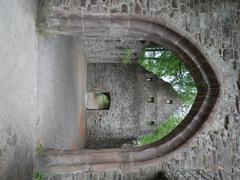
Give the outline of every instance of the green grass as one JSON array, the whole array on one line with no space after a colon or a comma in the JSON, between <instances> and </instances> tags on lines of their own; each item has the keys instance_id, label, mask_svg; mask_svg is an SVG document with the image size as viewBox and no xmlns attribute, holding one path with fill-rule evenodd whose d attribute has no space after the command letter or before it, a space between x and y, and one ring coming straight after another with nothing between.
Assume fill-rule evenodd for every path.
<instances>
[{"instance_id":1,"label":"green grass","mask_svg":"<svg viewBox=\"0 0 240 180\"><path fill-rule=\"evenodd\" d=\"M171 115L166 121L161 124L160 125L152 134L146 135L140 138L139 137L138 143L140 146L148 144L156 141L162 138L167 135L181 122L182 119L183 118L177 115Z\"/></svg>"}]
</instances>

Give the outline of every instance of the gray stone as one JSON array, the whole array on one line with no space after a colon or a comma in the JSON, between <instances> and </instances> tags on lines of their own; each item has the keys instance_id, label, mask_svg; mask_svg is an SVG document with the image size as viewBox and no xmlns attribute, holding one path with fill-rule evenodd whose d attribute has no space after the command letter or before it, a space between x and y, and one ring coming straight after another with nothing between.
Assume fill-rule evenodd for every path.
<instances>
[{"instance_id":1,"label":"gray stone","mask_svg":"<svg viewBox=\"0 0 240 180\"><path fill-rule=\"evenodd\" d=\"M36 8L36 1L20 0L22 1L12 0L8 1L2 1L0 9L0 57L0 108L0 157L0 180L21 180L32 179L33 171L34 152L35 140L35 124L37 116L37 108L36 104L37 100L37 89L36 85L37 77L37 39L35 26Z\"/></svg>"},{"instance_id":2,"label":"gray stone","mask_svg":"<svg viewBox=\"0 0 240 180\"><path fill-rule=\"evenodd\" d=\"M0 144L2 157L0 161L0 177L4 180L27 180L32 178L35 143L35 137L42 139L46 142L47 147L68 148L75 143L80 147L82 140L77 139L78 134L73 122L67 121L76 119L77 110L73 110L74 107L79 107L77 103L70 104L75 96L71 96L72 91L79 89L73 86L74 74L71 70L69 62L73 63L74 59L68 52L74 47L71 38L59 37L51 42L56 45L52 47L39 47L39 57L46 55L42 60L47 61L37 61L37 39L35 25L35 1L23 1L10 0L2 1L0 9L0 53L1 57L0 64L0 101ZM171 172L181 179L185 179L177 171L187 174L186 170L202 169L216 179L228 179L239 180L239 172L235 171L231 174L231 167L238 167L239 160L230 161L232 157L239 157L240 153L239 135L240 130L239 121L239 102L235 100L239 95L239 89L232 88L239 79L239 72L238 67L232 68L233 62L239 63L239 39L240 5L239 1L221 1L217 0L209 1L204 0L196 1L187 1L183 0L177 1L163 0L149 1L95 1L87 0L82 1L68 0L61 1L51 0L41 4L53 3L49 5L49 11L46 15L56 16L52 10L52 6L61 15L68 11L111 16L111 13L129 15L127 14L141 13L140 17L149 16L165 20L169 26L174 28L198 46L208 59L216 71L221 85L221 95L215 112L211 114L212 122L186 146L182 150L187 154L186 159L182 160L182 154L178 151L172 153L169 158L163 159L167 164L171 164L173 170L165 169L167 172ZM107 31L99 28L92 28L92 32L87 32L89 36L99 35L106 36L111 32L121 38L126 35L128 31L118 30ZM229 127L224 129L225 117L232 114L236 114L229 121ZM149 176L156 172L146 168L143 175ZM40 45L51 45L40 40ZM68 26L58 29L58 33ZM57 72L53 77L50 72ZM48 83L45 90L43 84ZM39 118L39 126L35 127ZM50 63L56 62L56 67ZM43 69L49 72L45 74ZM212 134L214 130L218 134ZM38 132L36 137L35 128ZM67 131L73 128L72 132ZM78 99L82 99L80 94ZM202 158L202 154L207 156ZM121 179L125 178L121 174Z\"/></svg>"},{"instance_id":3,"label":"gray stone","mask_svg":"<svg viewBox=\"0 0 240 180\"><path fill-rule=\"evenodd\" d=\"M74 40L70 37L58 36L50 36L39 40L38 73L38 113L39 121L37 127L37 143L43 144L46 148L69 149L76 149L84 147L84 138L83 129L80 133L80 126L84 124L85 118L85 114L86 74L87 66L85 58L81 50L81 46L78 44L74 44Z\"/></svg>"},{"instance_id":4,"label":"gray stone","mask_svg":"<svg viewBox=\"0 0 240 180\"><path fill-rule=\"evenodd\" d=\"M110 108L109 110L87 110L87 148L108 147L120 147L124 143L134 143L131 141L138 139L139 136L151 133L175 111L180 107L181 101L169 83L165 82L157 77L158 76L151 75L144 68L137 64L131 64L124 67L123 64L114 64L103 63L101 64L88 64L87 88L89 92L109 92L111 97ZM151 103L148 102L148 98L153 96L155 101ZM147 79L150 75L153 80L149 83ZM170 99L172 100L172 105L166 102ZM152 120L155 124L151 124Z\"/></svg>"}]
</instances>

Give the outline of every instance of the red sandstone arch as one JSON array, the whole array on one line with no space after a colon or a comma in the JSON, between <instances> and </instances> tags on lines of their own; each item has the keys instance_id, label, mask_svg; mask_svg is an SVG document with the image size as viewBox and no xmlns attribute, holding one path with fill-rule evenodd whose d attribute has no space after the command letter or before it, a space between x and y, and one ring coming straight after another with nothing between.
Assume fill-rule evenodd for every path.
<instances>
[{"instance_id":1,"label":"red sandstone arch","mask_svg":"<svg viewBox=\"0 0 240 180\"><path fill-rule=\"evenodd\" d=\"M127 29L127 35L144 39L155 43L175 52L181 59L191 73L197 85L198 89L197 97L190 111L181 123L167 136L151 144L131 149L113 149L91 150L84 149L77 153L76 154L77 159L75 161L77 165L90 166L94 169L111 167L115 166L140 164L147 161L156 159L176 150L177 149L187 143L212 119L214 108L220 95L220 84L213 68L200 50L187 38L183 36L163 20L145 16L119 16L115 15L107 16L82 15L78 17L76 14L69 13L65 16L63 11L61 15L67 28L67 33L85 33L86 23L90 24L95 23L102 27L109 28L113 26L118 27L123 29ZM63 152L58 162L62 159L66 165L73 166L69 153L65 153ZM61 29L56 28L54 32L61 31ZM81 25L75 22L77 18Z\"/></svg>"}]
</instances>

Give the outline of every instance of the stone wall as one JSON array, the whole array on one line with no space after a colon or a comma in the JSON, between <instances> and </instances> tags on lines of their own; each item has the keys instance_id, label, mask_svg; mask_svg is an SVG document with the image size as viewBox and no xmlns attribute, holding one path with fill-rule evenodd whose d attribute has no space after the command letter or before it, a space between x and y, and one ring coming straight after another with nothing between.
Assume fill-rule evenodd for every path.
<instances>
[{"instance_id":1,"label":"stone wall","mask_svg":"<svg viewBox=\"0 0 240 180\"><path fill-rule=\"evenodd\" d=\"M109 37L102 38L96 37L92 37L90 38L82 38L83 46L85 47L84 50L86 52L87 60L90 63L121 63L122 59L122 58L126 52L126 49L131 49L132 55L132 61L135 61L139 55L147 45L145 41L141 41L137 40L134 38L129 38Z\"/></svg>"},{"instance_id":2,"label":"stone wall","mask_svg":"<svg viewBox=\"0 0 240 180\"><path fill-rule=\"evenodd\" d=\"M37 136L37 144L41 144L46 148L69 149L75 149L84 147L85 137L85 124L85 104L86 82L86 78L87 66L86 61L81 49L81 44L70 37L62 36L48 36L39 39L38 71L38 107Z\"/></svg>"},{"instance_id":3,"label":"stone wall","mask_svg":"<svg viewBox=\"0 0 240 180\"><path fill-rule=\"evenodd\" d=\"M0 62L0 180L28 180L32 178L34 162L35 140L35 127L37 114L36 110L37 94L37 88L36 84L37 78L37 37L35 31L35 23L34 16L36 16L36 5L34 1L22 0L10 0L6 1L1 1L0 12Z\"/></svg>"},{"instance_id":4,"label":"stone wall","mask_svg":"<svg viewBox=\"0 0 240 180\"><path fill-rule=\"evenodd\" d=\"M90 148L102 147L100 148L115 147L121 147L122 144L136 140L139 136L149 134L153 132L158 127L160 123L166 120L173 112L177 110L181 103L181 102L176 93L169 83L163 81L147 71L142 67L137 64L126 65L126 67L121 64L115 64L102 63L98 64L88 64L87 87L88 91L105 92L109 92L111 97L111 104L109 110L87 110L87 147ZM149 83L146 79L151 76L153 80ZM152 97L154 98L154 102L152 103L147 100ZM167 104L167 100L172 100L173 104ZM150 121L155 121L154 125L150 125Z\"/></svg>"},{"instance_id":5,"label":"stone wall","mask_svg":"<svg viewBox=\"0 0 240 180\"><path fill-rule=\"evenodd\" d=\"M239 179L240 154L239 133L240 129L239 114L239 55L240 51L239 47L240 43L240 2L236 0L225 1L221 0L205 1L207 0L159 0L153 1L147 0L143 1L137 0L125 0L121 1L105 0L84 0L80 1L76 0L65 0L60 6L58 1L53 1L54 6L59 6L66 9L74 9L74 7L79 7L78 10L84 13L89 14L108 15L117 14L130 15L135 14L154 17L165 20L169 26L176 30L195 44L205 55L216 72L221 85L221 96L218 102L217 111L213 117L212 123L207 126L201 133L197 134L193 141L181 149L169 155L168 159L164 158L160 159L170 164L176 169L180 168L189 169L202 169L214 175L216 179Z\"/></svg>"},{"instance_id":6,"label":"stone wall","mask_svg":"<svg viewBox=\"0 0 240 180\"><path fill-rule=\"evenodd\" d=\"M132 14L138 14L154 16L166 20L172 27L177 29L185 36L194 42L204 53L210 62L218 73L218 77L221 82L222 95L219 101L218 110L213 119L212 124L201 133L197 135L192 143L180 150L170 155L166 162L172 164L174 168L197 169L203 169L214 175L216 179L240 179L240 154L239 133L240 129L239 112L239 56L240 51L239 47L240 43L240 2L235 0L229 1L213 0L215 1L195 0L165 0L149 1L142 1L116 1L82 1L82 11L95 14L112 14L116 13L129 15Z\"/></svg>"},{"instance_id":7,"label":"stone wall","mask_svg":"<svg viewBox=\"0 0 240 180\"><path fill-rule=\"evenodd\" d=\"M84 0L80 1L74 0L70 3L66 0L64 6L79 7L84 13L105 15L118 14L130 15L135 14L152 16L166 20L170 25L196 44L202 50L209 61L218 73L218 77L220 81L222 93L218 103L217 111L214 115L212 123L201 133L197 135L193 141L184 148L169 155L168 158L160 159L170 164L172 164L173 168L198 169L203 169L208 172L215 175L216 179L239 179L240 153L239 134L240 130L239 113L239 69L240 21L240 2L236 0L227 1L217 0L210 1L202 0L175 0L137 1L131 0L127 1L99 0ZM0 140L0 177L3 179L31 179L32 174L35 128L37 121L37 58L34 16L34 4L24 0L20 1L8 0L10 1L2 1L1 8L0 48L1 60L1 82L0 87L1 91ZM71 79L72 77L61 74L62 77ZM65 117L65 113L60 117Z\"/></svg>"}]
</instances>

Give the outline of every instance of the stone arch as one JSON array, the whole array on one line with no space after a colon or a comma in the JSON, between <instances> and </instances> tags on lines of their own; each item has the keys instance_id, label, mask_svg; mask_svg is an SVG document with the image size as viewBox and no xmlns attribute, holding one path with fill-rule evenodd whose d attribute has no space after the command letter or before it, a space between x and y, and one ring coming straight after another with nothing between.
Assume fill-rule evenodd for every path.
<instances>
[{"instance_id":1,"label":"stone arch","mask_svg":"<svg viewBox=\"0 0 240 180\"><path fill-rule=\"evenodd\" d=\"M71 34L71 35L78 34L85 36L89 35L88 29L91 27L96 30L99 28L105 29L110 32L112 28L125 31L126 36L141 38L145 40L151 41L157 44L175 52L181 59L191 73L198 87L198 92L197 97L190 111L181 123L167 136L151 144L131 149L113 149L91 150L83 150L78 154L79 160L78 164L85 165L90 165L91 167L96 169L117 166L121 166L122 164L129 165L137 164L156 159L176 150L187 143L202 129L210 122L213 116L214 109L217 107L217 103L221 92L219 80L216 75L216 71L210 64L202 52L189 40L178 32L166 22L152 17L135 15L129 16L116 15L108 16L84 15L79 16L75 14L65 14L61 12L61 18L60 18L52 24L47 29L50 33ZM66 163L68 154L60 158ZM69 160L69 164L73 164Z\"/></svg>"}]
</instances>

